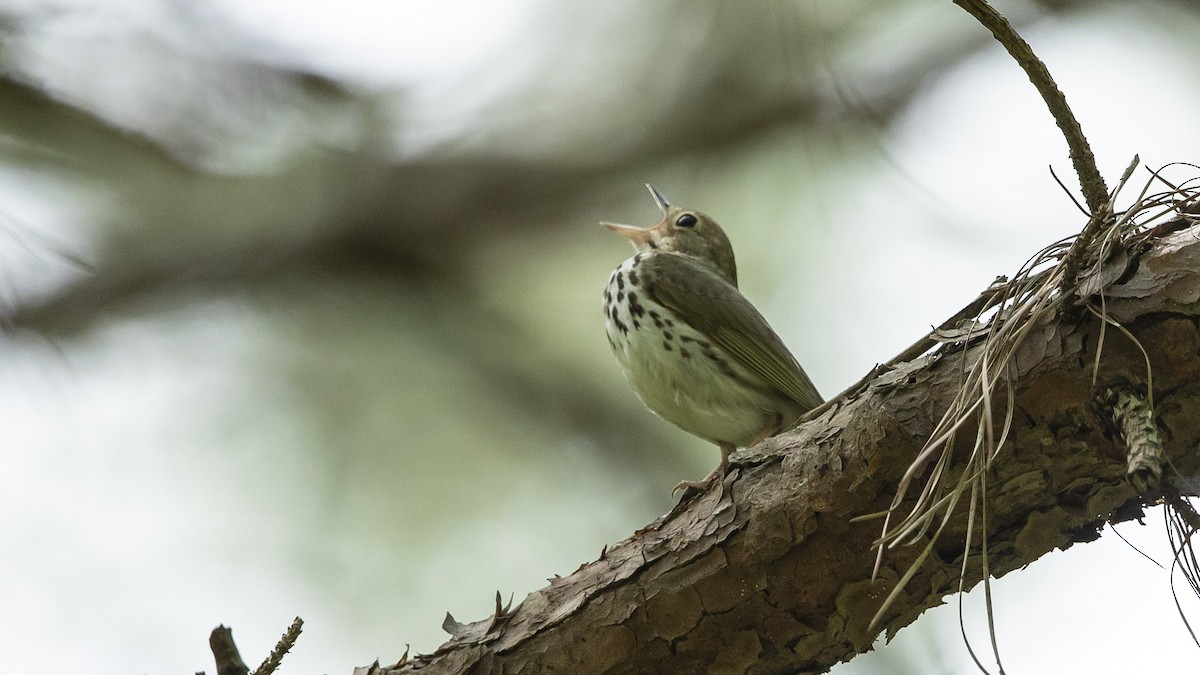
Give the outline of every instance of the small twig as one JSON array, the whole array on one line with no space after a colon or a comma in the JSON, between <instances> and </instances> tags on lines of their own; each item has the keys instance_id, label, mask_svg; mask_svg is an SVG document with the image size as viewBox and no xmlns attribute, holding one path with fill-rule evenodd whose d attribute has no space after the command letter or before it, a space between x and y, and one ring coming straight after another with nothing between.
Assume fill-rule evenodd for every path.
<instances>
[{"instance_id":1,"label":"small twig","mask_svg":"<svg viewBox=\"0 0 1200 675\"><path fill-rule=\"evenodd\" d=\"M1040 94L1063 134L1069 148L1069 154L1078 177L1090 216L1089 220L1066 255L1060 291L1066 293L1076 283L1086 252L1102 228L1111 223L1113 216L1112 198L1096 164L1094 155L1079 123L1046 66L1034 53L1029 45L1015 30L1009 21L983 0L954 0L955 3L971 14L987 28L1023 69ZM1121 181L1125 181L1133 168L1132 164Z\"/></svg>"},{"instance_id":2,"label":"small twig","mask_svg":"<svg viewBox=\"0 0 1200 675\"><path fill-rule=\"evenodd\" d=\"M1089 221L1073 243L1065 257L1064 268L1064 273L1060 290L1065 293L1078 281L1080 270L1084 262L1085 254L1103 227L1109 226L1114 220L1113 203L1117 194L1127 181L1140 161L1139 156L1135 155L1123 174L1114 192L1108 197L1099 209L1094 209Z\"/></svg>"},{"instance_id":3,"label":"small twig","mask_svg":"<svg viewBox=\"0 0 1200 675\"><path fill-rule=\"evenodd\" d=\"M300 617L296 617L292 623L277 643L271 653L255 671L252 675L272 675L281 663L283 658L294 645L301 632L304 621Z\"/></svg>"},{"instance_id":4,"label":"small twig","mask_svg":"<svg viewBox=\"0 0 1200 675\"><path fill-rule=\"evenodd\" d=\"M1072 193L1058 176L1053 167L1053 164L1048 167L1051 175L1054 180L1062 190L1064 194L1068 197L1080 212L1085 216L1089 216L1087 209L1082 205L1079 202Z\"/></svg>"},{"instance_id":5,"label":"small twig","mask_svg":"<svg viewBox=\"0 0 1200 675\"><path fill-rule=\"evenodd\" d=\"M1035 55L1027 42L1019 35L1008 21L984 0L954 0L955 4L966 10L988 29L1024 70L1043 98L1049 110L1065 137L1073 164L1080 181L1082 191L1089 209L1094 217L1099 213L1108 199L1108 190L1096 164L1095 158L1080 125L1068 105L1064 95L1055 82L1044 63Z\"/></svg>"},{"instance_id":6,"label":"small twig","mask_svg":"<svg viewBox=\"0 0 1200 675\"><path fill-rule=\"evenodd\" d=\"M217 675L248 675L249 670L239 653L233 638L231 629L220 624L210 635L210 648L213 654L217 670Z\"/></svg>"}]
</instances>

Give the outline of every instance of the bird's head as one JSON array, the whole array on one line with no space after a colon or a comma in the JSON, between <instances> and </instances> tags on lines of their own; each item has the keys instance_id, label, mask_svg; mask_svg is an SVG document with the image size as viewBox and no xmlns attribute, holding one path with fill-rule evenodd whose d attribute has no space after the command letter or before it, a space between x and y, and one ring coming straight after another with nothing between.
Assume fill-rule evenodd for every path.
<instances>
[{"instance_id":1,"label":"bird's head","mask_svg":"<svg viewBox=\"0 0 1200 675\"><path fill-rule=\"evenodd\" d=\"M659 190L651 184L646 184L663 215L662 219L652 227L644 229L622 224L602 223L611 230L628 239L639 253L658 251L668 251L696 258L712 266L730 283L737 285L736 265L731 244L720 226L710 217L698 211L671 205Z\"/></svg>"}]
</instances>

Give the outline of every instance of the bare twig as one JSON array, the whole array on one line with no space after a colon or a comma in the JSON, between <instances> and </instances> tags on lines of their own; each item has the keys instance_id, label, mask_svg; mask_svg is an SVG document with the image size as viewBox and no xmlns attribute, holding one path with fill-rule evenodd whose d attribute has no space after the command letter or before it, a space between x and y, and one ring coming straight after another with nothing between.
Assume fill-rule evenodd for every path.
<instances>
[{"instance_id":1,"label":"bare twig","mask_svg":"<svg viewBox=\"0 0 1200 675\"><path fill-rule=\"evenodd\" d=\"M1044 63L1034 54L1030 46L1016 31L1008 21L984 0L954 0L955 4L966 10L988 29L1024 70L1043 98L1067 142L1074 167L1079 178L1084 198L1094 218L1108 200L1108 190L1096 164L1095 158L1080 125L1068 105L1064 95L1055 82Z\"/></svg>"},{"instance_id":2,"label":"bare twig","mask_svg":"<svg viewBox=\"0 0 1200 675\"><path fill-rule=\"evenodd\" d=\"M232 637L232 630L224 625L220 625L210 633L210 648L213 654L216 665L218 675L248 675L249 670L242 658Z\"/></svg>"},{"instance_id":3,"label":"bare twig","mask_svg":"<svg viewBox=\"0 0 1200 675\"><path fill-rule=\"evenodd\" d=\"M255 671L252 675L272 675L281 663L283 658L294 645L302 630L303 620L297 616L277 643L271 653Z\"/></svg>"}]
</instances>

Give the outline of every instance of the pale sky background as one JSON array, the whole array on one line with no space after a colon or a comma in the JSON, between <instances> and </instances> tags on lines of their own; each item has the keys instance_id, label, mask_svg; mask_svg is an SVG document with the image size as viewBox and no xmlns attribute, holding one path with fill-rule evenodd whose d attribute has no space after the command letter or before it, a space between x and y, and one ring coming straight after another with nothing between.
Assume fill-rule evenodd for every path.
<instances>
[{"instance_id":1,"label":"pale sky background","mask_svg":"<svg viewBox=\"0 0 1200 675\"><path fill-rule=\"evenodd\" d=\"M482 386L479 373L452 371L452 358L432 348L411 359L396 345L437 343L418 322L319 303L326 294L362 295L364 308L382 294L415 314L447 298L385 283L364 289L286 278L267 295L198 292L185 303L137 299L67 337L10 334L0 359L0 407L8 450L0 454L0 635L0 673L36 672L56 663L98 674L214 672L206 637L216 624L230 625L246 662L256 666L296 614L307 624L282 673L335 673L439 646L444 612L468 622L488 614L495 590L519 600L555 574L565 574L669 508L670 479L635 489L588 433L524 427L504 402L478 410L443 410ZM702 209L724 224L740 257L743 286L829 397L967 303L997 275L1013 273L1035 250L1080 228L1085 222L1048 174L1050 164L1069 187L1078 188L1061 137L1027 79L992 43L926 85L894 121L880 130L862 122L866 144L825 127L779 130L716 157L668 157L604 184L626 204L617 213L596 213L596 200L562 216L557 235L522 235L481 252L473 290L496 307L531 277L546 286L526 293L579 314L548 345L551 356L583 351L576 375L619 397L625 386L604 345L598 299L608 272L628 251L593 225L601 219L649 224L655 215L640 183L653 180L676 202ZM198 171L236 177L275 171L369 139L379 156L434 159L485 150L495 156L550 158L577 167L645 141L631 133L608 145L599 128L581 129L563 143L534 129L572 130L572 112L600 109L631 85L603 70L631 53L553 52L541 38L570 19L582 45L678 39L628 22L633 1L568 12L549 2L207 2L182 5L159 0L10 2L0 3L0 16L32 17L2 51L5 68L186 158ZM999 639L1007 673L1168 672L1195 663L1199 652L1177 615L1167 574L1108 531L1099 541L1057 552L992 584ZM1111 185L1136 152L1147 167L1198 159L1195 14L1112 5L1036 23L1023 31L1063 87ZM44 297L89 274L63 258L112 255L112 228L144 194L7 162L0 170L0 296L9 303ZM894 27L863 26L862 48L811 66L832 85L845 76L860 90L889 77L889 58L944 30L967 31L970 19L951 3L921 1L877 12ZM839 675L894 672L973 673L957 624L957 597L875 652L833 670ZM316 72L373 101L370 122L349 107L299 105L305 94L267 78L249 82L230 65L242 61ZM1159 511L1142 525L1123 523L1120 533L1164 566L1170 559ZM689 450L663 475L700 476L718 459L712 447L678 438ZM421 449L420 454L370 455L369 423ZM976 652L989 653L978 589L962 608ZM233 114L210 104L216 90L236 101L245 89L260 108ZM545 323L544 307L526 302L502 310L519 322ZM571 93L565 111L535 96L538 86ZM121 233L132 259L155 233ZM842 11L813 1L813 15L834 24ZM1 129L0 150L20 152L23 139ZM1180 598L1194 622L1200 607L1179 580ZM490 453L484 437L524 451ZM324 387L319 407L306 395L310 381ZM676 31L686 38L691 19L680 15ZM326 455L296 451L306 445L328 447Z\"/></svg>"}]
</instances>

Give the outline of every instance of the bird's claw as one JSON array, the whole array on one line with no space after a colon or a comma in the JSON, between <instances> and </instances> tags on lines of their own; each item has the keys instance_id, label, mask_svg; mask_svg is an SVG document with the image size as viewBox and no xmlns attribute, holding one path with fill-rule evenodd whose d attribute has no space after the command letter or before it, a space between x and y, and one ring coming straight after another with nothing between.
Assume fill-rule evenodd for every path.
<instances>
[{"instance_id":1,"label":"bird's claw","mask_svg":"<svg viewBox=\"0 0 1200 675\"><path fill-rule=\"evenodd\" d=\"M702 493L708 490L714 483L718 484L723 493L724 487L725 467L721 464L700 481L681 481L672 489L672 498L679 491L684 491L680 501L686 500L691 492Z\"/></svg>"}]
</instances>

